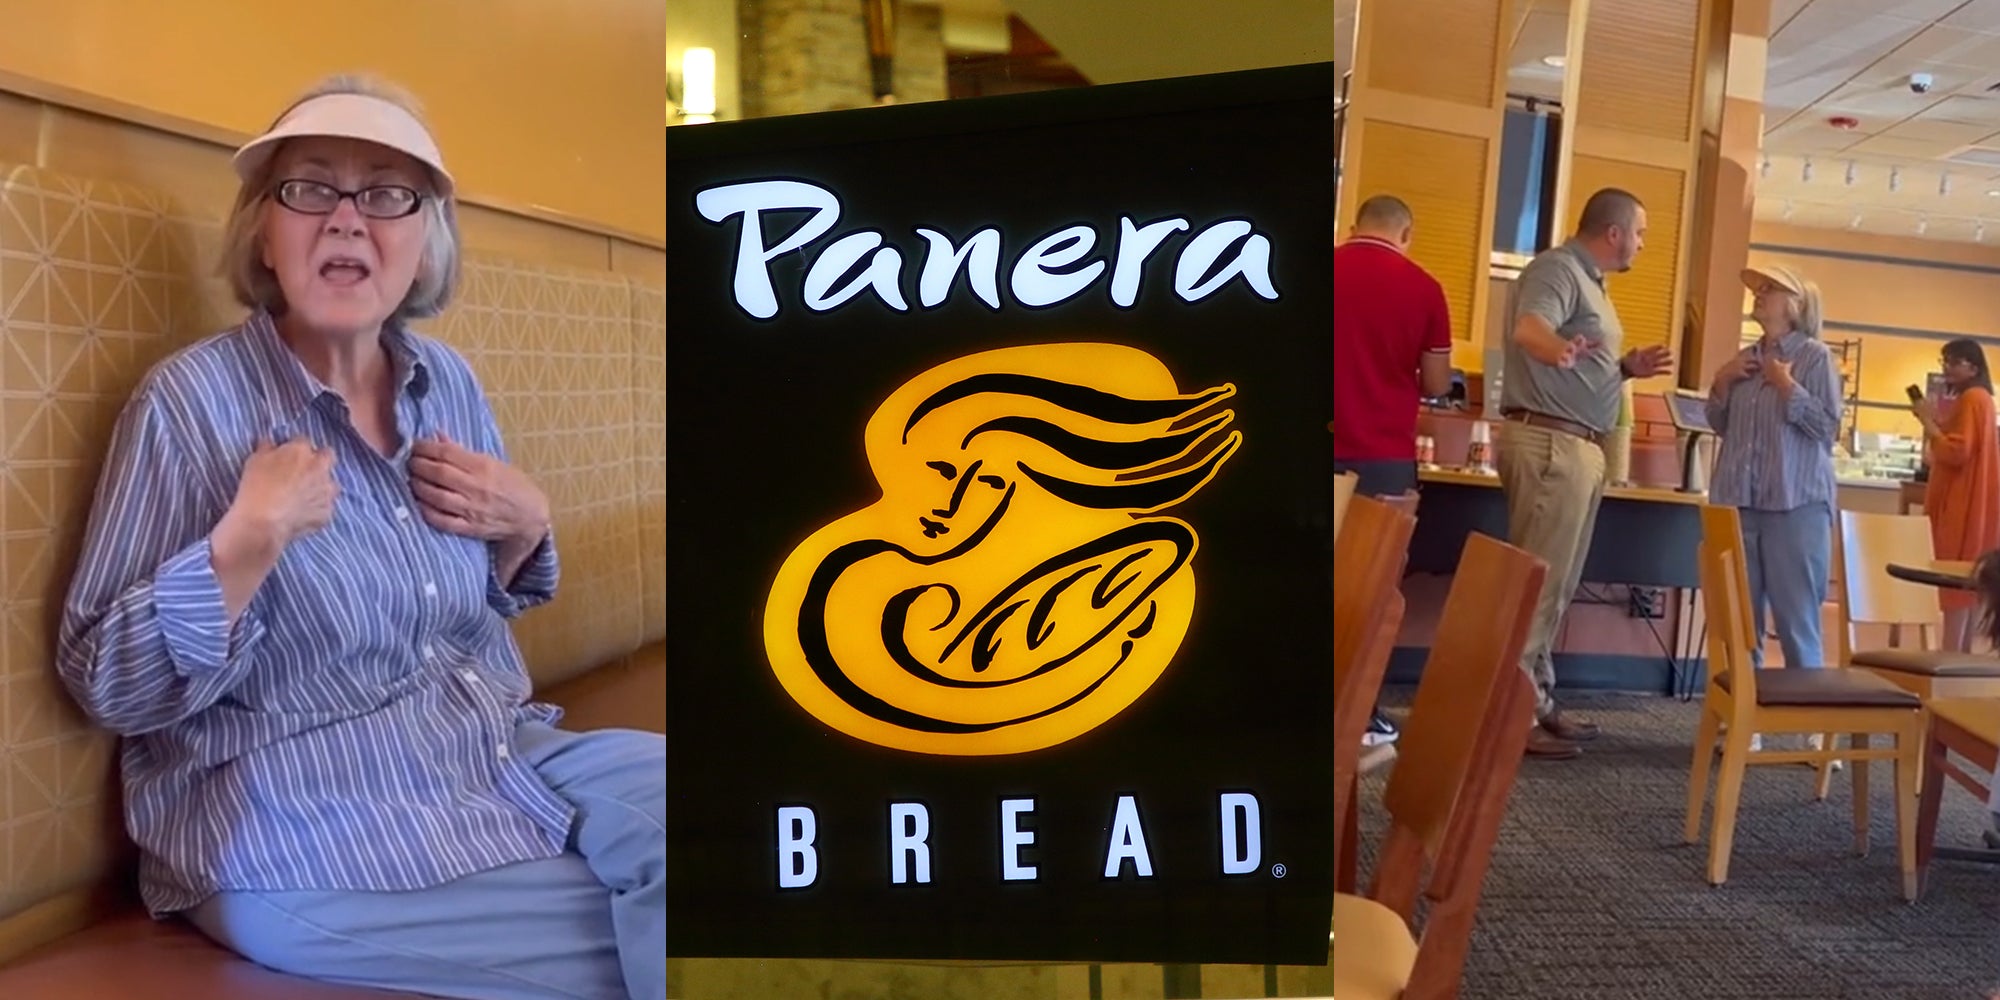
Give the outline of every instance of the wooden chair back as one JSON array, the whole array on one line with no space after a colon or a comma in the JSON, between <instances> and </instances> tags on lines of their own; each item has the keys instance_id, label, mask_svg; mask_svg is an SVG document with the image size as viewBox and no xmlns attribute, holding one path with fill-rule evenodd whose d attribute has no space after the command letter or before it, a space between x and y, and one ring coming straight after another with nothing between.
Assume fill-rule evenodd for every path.
<instances>
[{"instance_id":1,"label":"wooden chair back","mask_svg":"<svg viewBox=\"0 0 2000 1000\"><path fill-rule=\"evenodd\" d=\"M1418 894L1431 901L1422 934L1416 973L1406 996L1450 996L1460 975L1483 882L1532 721L1535 691L1518 665L1548 568L1543 560L1477 532L1468 537L1443 613L1451 627L1439 630L1399 744L1399 756L1384 796L1391 823L1369 895L1413 924Z\"/></svg>"},{"instance_id":2,"label":"wooden chair back","mask_svg":"<svg viewBox=\"0 0 2000 1000\"><path fill-rule=\"evenodd\" d=\"M1708 624L1707 647L1708 681L1711 692L1727 678L1731 699L1730 725L1747 726L1757 704L1757 678L1750 652L1758 639L1752 626L1742 540L1734 507L1704 507L1704 534L1698 557L1702 595ZM1710 511L1725 512L1711 521Z\"/></svg>"},{"instance_id":3,"label":"wooden chair back","mask_svg":"<svg viewBox=\"0 0 2000 1000\"><path fill-rule=\"evenodd\" d=\"M1348 507L1355 494L1358 483L1358 475L1354 473L1336 473L1334 481L1333 508L1333 531L1337 540L1340 534Z\"/></svg>"},{"instance_id":4,"label":"wooden chair back","mask_svg":"<svg viewBox=\"0 0 2000 1000\"><path fill-rule=\"evenodd\" d=\"M1842 651L1854 650L1857 625L1911 626L1921 630L1921 648L1933 648L1941 637L1942 613L1935 588L1894 578L1887 573L1888 564L1928 565L1935 557L1929 520L1924 516L1840 510L1837 543L1840 571L1837 591L1845 620Z\"/></svg>"},{"instance_id":5,"label":"wooden chair back","mask_svg":"<svg viewBox=\"0 0 2000 1000\"><path fill-rule=\"evenodd\" d=\"M1336 692L1334 717L1336 816L1344 820L1358 769L1361 745L1401 625L1403 602L1399 585L1416 519L1374 498L1358 497L1351 502L1347 524L1336 539L1334 597L1334 673ZM1336 852L1341 848L1341 835L1336 833Z\"/></svg>"},{"instance_id":6,"label":"wooden chair back","mask_svg":"<svg viewBox=\"0 0 2000 1000\"><path fill-rule=\"evenodd\" d=\"M1735 507L1707 504L1701 508L1703 531L1698 556L1704 614L1707 619L1707 683L1714 687L1728 677L1731 689L1739 695L1734 704L1737 713L1746 719L1756 704L1756 681L1752 651L1762 640L1755 627L1747 571L1747 555L1739 511Z\"/></svg>"}]
</instances>

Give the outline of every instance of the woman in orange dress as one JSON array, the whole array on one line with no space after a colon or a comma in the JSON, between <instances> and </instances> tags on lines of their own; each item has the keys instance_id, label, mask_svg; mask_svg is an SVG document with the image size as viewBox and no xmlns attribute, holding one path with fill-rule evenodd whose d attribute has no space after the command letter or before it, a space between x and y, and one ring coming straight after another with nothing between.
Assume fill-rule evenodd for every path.
<instances>
[{"instance_id":1,"label":"woman in orange dress","mask_svg":"<svg viewBox=\"0 0 2000 1000\"><path fill-rule=\"evenodd\" d=\"M1932 460L1924 507L1931 524L1935 559L1972 561L2000 545L2000 443L1996 442L1996 414L1992 380L1982 347L1972 339L1956 339L1943 346L1940 359L1948 397L1952 400L1948 416L1940 419L1935 401L1925 398L1912 407L1923 427ZM1947 589L1939 591L1944 617L1944 649L1970 651L1977 596L1971 592Z\"/></svg>"}]
</instances>

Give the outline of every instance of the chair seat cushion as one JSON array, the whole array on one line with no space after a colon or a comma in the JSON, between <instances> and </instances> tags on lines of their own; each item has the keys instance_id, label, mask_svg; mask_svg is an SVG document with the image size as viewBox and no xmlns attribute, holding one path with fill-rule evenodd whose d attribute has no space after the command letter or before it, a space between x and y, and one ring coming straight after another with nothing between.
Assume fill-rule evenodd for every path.
<instances>
[{"instance_id":1,"label":"chair seat cushion","mask_svg":"<svg viewBox=\"0 0 2000 1000\"><path fill-rule=\"evenodd\" d=\"M1756 672L1757 704L1768 707L1871 707L1920 708L1922 703L1916 695L1868 671L1838 668L1820 669L1767 669ZM1733 674L1725 674L1716 682L1725 692L1732 689Z\"/></svg>"},{"instance_id":2,"label":"chair seat cushion","mask_svg":"<svg viewBox=\"0 0 2000 1000\"><path fill-rule=\"evenodd\" d=\"M1948 651L1891 648L1856 652L1848 659L1852 665L1875 669L1942 677L2000 677L2000 657Z\"/></svg>"},{"instance_id":3,"label":"chair seat cushion","mask_svg":"<svg viewBox=\"0 0 2000 1000\"><path fill-rule=\"evenodd\" d=\"M74 1000L387 1000L408 995L326 984L273 972L237 957L178 920L160 923L135 910L106 921L0 967L0 997Z\"/></svg>"},{"instance_id":4,"label":"chair seat cushion","mask_svg":"<svg viewBox=\"0 0 2000 1000\"><path fill-rule=\"evenodd\" d=\"M1333 996L1343 1000L1391 1000L1401 995L1415 968L1419 945L1407 924L1393 910L1371 899L1337 892L1334 904L1334 932L1332 940Z\"/></svg>"}]
</instances>

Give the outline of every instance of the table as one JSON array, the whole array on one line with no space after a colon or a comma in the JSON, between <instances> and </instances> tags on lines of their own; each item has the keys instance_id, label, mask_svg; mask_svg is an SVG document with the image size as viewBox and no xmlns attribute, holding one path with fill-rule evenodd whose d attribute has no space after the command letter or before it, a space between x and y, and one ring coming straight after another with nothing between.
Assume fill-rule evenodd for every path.
<instances>
[{"instance_id":1,"label":"table","mask_svg":"<svg viewBox=\"0 0 2000 1000\"><path fill-rule=\"evenodd\" d=\"M2000 850L1982 849L1936 848L1935 841L1944 780L1947 775L1977 797L1988 793L1985 785L1950 761L1948 754L1953 752L1992 775L2000 758L2000 699L1976 698L1938 698L1927 704L1929 721L1918 812L1918 893L1923 891L1930 861L1935 858L2000 864Z\"/></svg>"},{"instance_id":2,"label":"table","mask_svg":"<svg viewBox=\"0 0 2000 1000\"><path fill-rule=\"evenodd\" d=\"M1680 591L1682 602L1678 629L1661 643L1670 691L1686 700L1698 694L1699 677L1692 667L1701 647L1701 615L1694 612L1693 599L1701 584L1697 557L1702 534L1700 511L1707 495L1641 486L1608 486L1605 492L1581 577L1585 583L1630 585ZM1455 569L1467 535L1477 532L1503 539L1508 537L1506 502L1497 475L1455 469L1429 468L1419 471L1423 499L1421 526L1412 538L1408 572L1447 575Z\"/></svg>"},{"instance_id":3,"label":"table","mask_svg":"<svg viewBox=\"0 0 2000 1000\"><path fill-rule=\"evenodd\" d=\"M1894 578L1944 589L1969 590L1976 589L1972 579L1973 563L1969 561L1935 560L1930 563L1922 565L1890 564L1885 567L1887 574Z\"/></svg>"},{"instance_id":4,"label":"table","mask_svg":"<svg viewBox=\"0 0 2000 1000\"><path fill-rule=\"evenodd\" d=\"M1947 774L1977 797L1988 794L1987 787L1948 760L1948 752L1956 753L1992 774L1996 764L1996 742L2000 742L2000 700L1955 698L1932 700L1926 707L1929 715L1918 821L1918 856L1919 890L1921 894L1929 862L1934 858L2000 865L2000 846L1989 832L1985 849L1937 848L1935 844L1937 820L1942 798L1943 780ZM1945 589L1974 590L1971 561L1935 560L1923 565L1890 564L1884 569L1893 578Z\"/></svg>"}]
</instances>

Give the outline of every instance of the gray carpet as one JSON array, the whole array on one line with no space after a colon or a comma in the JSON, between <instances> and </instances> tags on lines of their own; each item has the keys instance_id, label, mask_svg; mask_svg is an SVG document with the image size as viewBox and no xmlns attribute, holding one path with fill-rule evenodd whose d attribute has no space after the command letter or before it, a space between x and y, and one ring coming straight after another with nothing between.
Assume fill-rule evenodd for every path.
<instances>
[{"instance_id":1,"label":"gray carpet","mask_svg":"<svg viewBox=\"0 0 2000 1000\"><path fill-rule=\"evenodd\" d=\"M1972 1000L2000 981L2000 868L1942 860L1933 865L1924 898L1912 906L1901 899L1888 765L1871 770L1871 851L1865 859L1852 853L1850 778L1840 773L1826 802L1812 800L1813 771L1803 766L1753 766L1746 775L1728 883L1712 889L1705 880L1707 846L1680 843L1697 705L1660 697L1600 694L1565 697L1565 709L1603 725L1604 734L1576 761L1523 763L1487 879L1461 996L1547 1000L1793 1000ZM1938 840L1940 846L1977 846L1984 804L1948 782ZM1381 776L1373 776L1363 788L1363 887L1386 819L1380 808ZM1383 700L1399 719L1410 692L1390 690Z\"/></svg>"}]
</instances>

